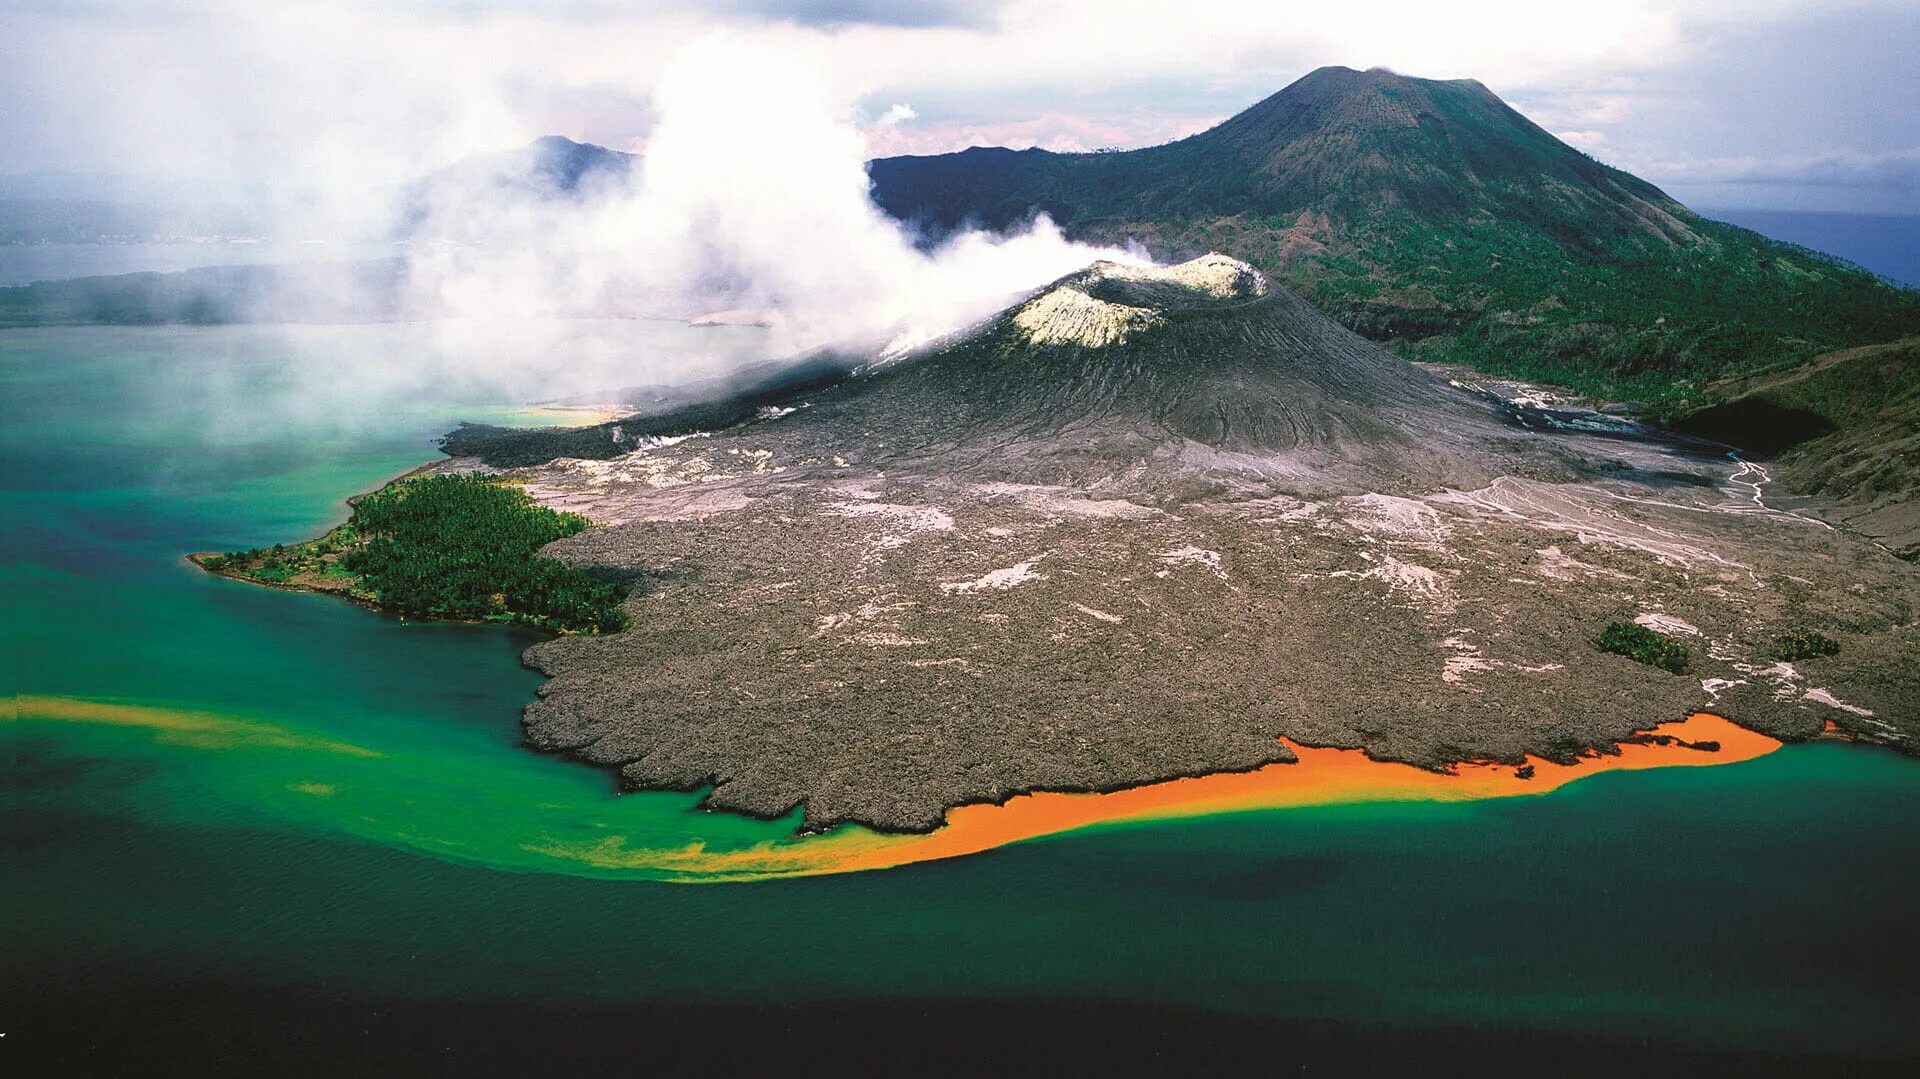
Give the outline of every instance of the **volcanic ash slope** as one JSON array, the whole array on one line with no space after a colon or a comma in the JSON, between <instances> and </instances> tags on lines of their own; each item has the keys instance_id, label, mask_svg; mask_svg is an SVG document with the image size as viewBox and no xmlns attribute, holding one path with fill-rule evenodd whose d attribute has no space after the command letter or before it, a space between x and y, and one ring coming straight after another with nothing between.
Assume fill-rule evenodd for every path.
<instances>
[{"instance_id":1,"label":"volcanic ash slope","mask_svg":"<svg viewBox=\"0 0 1920 1079\"><path fill-rule=\"evenodd\" d=\"M1466 759L1568 758L1701 708L1782 737L1811 737L1829 720L1856 736L1912 748L1920 686L1917 571L1865 541L1766 506L1758 474L1724 458L1640 440L1529 429L1526 412L1411 365L1353 335L1241 262L1213 254L1166 270L1099 264L1058 282L955 341L760 410L763 418L604 460L563 459L521 471L535 497L606 524L548 549L571 562L649 575L630 603L635 628L613 637L565 637L532 648L528 660L550 677L524 720L531 743L616 768L634 788L713 788L709 805L773 817L803 804L809 828L853 820L892 831L936 828L947 808L1033 789L1102 789L1291 759L1276 736L1437 768ZM1612 619L1640 619L1689 645L1693 667L1679 676L1596 651L1590 640ZM1840 655L1789 665L1768 655L1777 635L1804 624L1842 641Z\"/></svg>"}]
</instances>

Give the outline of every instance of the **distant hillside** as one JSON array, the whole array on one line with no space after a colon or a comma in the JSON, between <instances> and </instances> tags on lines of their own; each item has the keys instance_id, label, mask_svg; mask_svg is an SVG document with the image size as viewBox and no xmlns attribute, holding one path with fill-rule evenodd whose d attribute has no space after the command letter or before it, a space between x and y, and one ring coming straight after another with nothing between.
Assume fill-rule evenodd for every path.
<instances>
[{"instance_id":1,"label":"distant hillside","mask_svg":"<svg viewBox=\"0 0 1920 1079\"><path fill-rule=\"evenodd\" d=\"M407 276L403 260L381 259L355 263L214 266L168 273L117 274L0 287L0 327L26 325L379 321L401 317ZM569 202L629 179L637 156L549 135L512 150L472 155L380 197L395 198L394 234L405 238L434 218L437 237L483 234L504 200L519 205ZM183 233L215 234L247 216L238 210L195 216L188 210L54 199L0 199L0 242L95 242L107 237L125 240L166 239ZM36 177L35 192L61 183L62 176ZM97 191L105 182L79 178L80 190ZM248 232L272 231L256 218ZM417 317L433 312L416 306L407 313Z\"/></svg>"},{"instance_id":2,"label":"distant hillside","mask_svg":"<svg viewBox=\"0 0 1920 1079\"><path fill-rule=\"evenodd\" d=\"M20 326L108 324L140 325L175 323L200 324L288 321L339 323L385 321L398 318L407 264L397 259L360 262L205 267L169 273L137 273L42 282L0 289L0 329Z\"/></svg>"},{"instance_id":3,"label":"distant hillside","mask_svg":"<svg viewBox=\"0 0 1920 1079\"><path fill-rule=\"evenodd\" d=\"M1920 337L1892 343L1834 352L1795 370L1729 382L1711 388L1728 400L1689 417L1683 425L1695 433L1744 445L1772 460L1775 476L1786 491L1813 497L1825 515L1875 537L1904 558L1920 559Z\"/></svg>"},{"instance_id":4,"label":"distant hillside","mask_svg":"<svg viewBox=\"0 0 1920 1079\"><path fill-rule=\"evenodd\" d=\"M1486 369L1679 408L1701 399L1710 380L1920 331L1920 296L1826 257L1701 217L1637 177L1599 163L1533 124L1475 80L1438 81L1324 67L1209 131L1168 145L1121 153L1077 154L975 148L955 154L875 160L870 166L875 199L886 211L937 236L969 223L1001 230L1047 212L1075 238L1107 242L1137 239L1163 259L1219 250L1243 257L1285 280L1351 327L1414 358L1465 362Z\"/></svg>"},{"instance_id":5,"label":"distant hillside","mask_svg":"<svg viewBox=\"0 0 1920 1079\"><path fill-rule=\"evenodd\" d=\"M416 228L430 216L441 216L443 223L457 231L486 224L469 218L491 212L506 198L516 203L576 201L605 186L623 185L631 175L638 156L557 136L545 136L511 150L474 154L412 182L402 191L399 229L403 232Z\"/></svg>"},{"instance_id":6,"label":"distant hillside","mask_svg":"<svg viewBox=\"0 0 1920 1079\"><path fill-rule=\"evenodd\" d=\"M458 183L485 183L550 198L576 194L595 177L624 178L639 158L635 155L554 135L536 139L520 147L505 151L474 154L422 178L417 185L428 187Z\"/></svg>"},{"instance_id":7,"label":"distant hillside","mask_svg":"<svg viewBox=\"0 0 1920 1079\"><path fill-rule=\"evenodd\" d=\"M0 175L0 243L166 242L199 237L270 236L287 227L272 210L274 200L266 189L148 180L130 176L44 172ZM397 233L409 233L437 211L443 224L458 232L480 223L502 201L563 202L579 198L603 184L620 185L631 175L637 156L556 136L546 136L510 150L474 154L399 187L364 191L366 204L388 210ZM378 214L378 222L354 222L352 227L381 232L389 222Z\"/></svg>"}]
</instances>

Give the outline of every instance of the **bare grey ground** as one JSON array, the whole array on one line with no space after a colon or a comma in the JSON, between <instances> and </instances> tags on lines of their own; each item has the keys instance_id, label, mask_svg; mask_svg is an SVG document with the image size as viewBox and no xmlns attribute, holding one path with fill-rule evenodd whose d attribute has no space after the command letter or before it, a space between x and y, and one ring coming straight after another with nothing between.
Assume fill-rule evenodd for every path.
<instances>
[{"instance_id":1,"label":"bare grey ground","mask_svg":"<svg viewBox=\"0 0 1920 1079\"><path fill-rule=\"evenodd\" d=\"M630 602L635 627L614 637L565 637L532 648L527 661L550 677L524 719L530 743L617 769L629 787L712 789L708 805L770 817L803 805L811 829L851 820L893 831L936 828L948 807L1035 789L1103 789L1290 759L1276 736L1426 766L1603 751L1656 723L1708 709L1780 738L1809 738L1830 721L1856 737L1913 750L1920 696L1920 572L1866 540L1766 505L1764 473L1751 466L1652 442L1515 424L1551 414L1510 408L1386 355L1254 277L1189 263L1168 282L1081 276L1015 310L961 344L792 403L796 411L602 461L564 460L518 472L535 498L606 525L548 548L557 558L651 574ZM1590 640L1612 619L1639 619L1691 646L1693 669L1677 676L1596 651ZM1768 656L1775 636L1808 625L1841 641L1840 655L1787 665Z\"/></svg>"}]
</instances>

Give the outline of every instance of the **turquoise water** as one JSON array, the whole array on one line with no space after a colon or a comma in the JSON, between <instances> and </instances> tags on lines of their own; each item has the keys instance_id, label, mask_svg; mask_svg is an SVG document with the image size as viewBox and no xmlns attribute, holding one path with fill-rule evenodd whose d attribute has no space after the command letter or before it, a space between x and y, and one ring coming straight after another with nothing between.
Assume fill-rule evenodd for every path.
<instances>
[{"instance_id":1,"label":"turquoise water","mask_svg":"<svg viewBox=\"0 0 1920 1079\"><path fill-rule=\"evenodd\" d=\"M1739 766L1605 774L1541 797L1475 803L1338 806L1103 826L964 858L871 873L702 887L600 876L551 850L614 835L645 849L793 844L790 825L699 812L695 794L616 795L607 774L520 748L516 715L538 680L516 663L530 637L498 628L411 624L322 597L272 592L199 574L182 555L308 536L344 517L343 498L432 457L430 438L460 418L511 418L513 398L482 379L316 378L314 365L409 348L402 327L270 331L253 328L58 329L0 333L0 447L4 447L8 687L22 701L116 702L118 723L28 706L7 729L4 999L34 1006L8 1023L8 1049L55 1042L80 1063L190 1030L211 998L238 1016L214 1040L266 1029L289 1055L406 1038L363 1017L447 1006L429 1035L457 1048L498 1035L490 1005L534 1021L653 1032L653 1048L745 1030L787 1030L796 1007L859 1042L985 1001L1026 1014L1069 1007L1124 1017L1134 1035L1231 1020L1245 1037L1289 1036L1337 1055L1411 1037L1407 1053L1524 1052L1539 1038L1576 1038L1595 1051L1820 1054L1885 1062L1920 1055L1920 936L1911 913L1920 882L1920 763L1841 743L1790 748ZM684 350L723 347L688 330Z\"/></svg>"}]
</instances>

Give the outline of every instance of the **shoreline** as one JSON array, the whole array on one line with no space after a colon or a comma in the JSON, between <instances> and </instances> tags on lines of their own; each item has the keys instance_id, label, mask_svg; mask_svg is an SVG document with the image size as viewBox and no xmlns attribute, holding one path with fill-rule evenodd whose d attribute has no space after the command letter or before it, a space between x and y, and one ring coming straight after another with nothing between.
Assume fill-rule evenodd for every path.
<instances>
[{"instance_id":1,"label":"shoreline","mask_svg":"<svg viewBox=\"0 0 1920 1079\"><path fill-rule=\"evenodd\" d=\"M926 833L883 833L853 825L738 851L710 852L698 843L678 850L628 850L618 835L590 844L554 844L532 850L605 872L649 868L673 872L686 883L742 882L878 870L972 855L1005 846L1108 825L1182 819L1238 812L1386 802L1462 802L1545 794L1603 772L1735 764L1765 756L1787 744L1704 711L1649 728L1610 751L1592 750L1567 765L1532 756L1519 766L1481 761L1460 762L1449 772L1370 758L1364 750L1310 747L1279 739L1299 760L1237 772L1219 772L1097 792L1037 791L1016 794L999 803L971 803L949 808L941 827Z\"/></svg>"},{"instance_id":2,"label":"shoreline","mask_svg":"<svg viewBox=\"0 0 1920 1079\"><path fill-rule=\"evenodd\" d=\"M1277 741L1296 756L1294 762L1163 779L1105 790L1020 790L997 802L970 802L948 807L940 825L926 832L895 832L846 823L821 832L802 832L745 850L709 852L698 842L681 851L625 849L623 836L608 837L590 849L562 844L529 849L604 871L659 869L684 882L748 881L866 871L977 854L1003 846L1104 825L1255 810L1392 801L1468 801L1546 793L1604 771L1739 763L1768 754L1787 744L1714 713L1696 712L1681 720L1657 724L1609 747L1589 746L1568 764L1528 754L1520 764L1468 759L1432 768L1371 758L1365 750L1307 746L1277 735ZM210 575L275 590L337 597L379 614L410 618L346 588L264 581L205 565L202 559L221 552L193 552L185 558ZM445 458L416 466L344 500L349 507L365 495L461 459ZM570 753L555 753L522 741L521 750L601 771L606 769ZM420 622L529 628L514 622L424 617ZM1845 737L1831 721L1813 740ZM720 810L760 821L773 819L731 809ZM619 792L660 790L620 785Z\"/></svg>"},{"instance_id":3,"label":"shoreline","mask_svg":"<svg viewBox=\"0 0 1920 1079\"><path fill-rule=\"evenodd\" d=\"M225 556L231 552L211 551L187 552L182 558L205 574L253 586L282 592L325 596L344 600L363 609L413 622L457 625L494 626L525 629L537 628L519 622L437 617L421 617L406 615L367 597L357 594L347 585L332 587L304 583L266 581L227 569L208 566L205 559ZM348 508L350 522L353 508L364 497L413 478L441 473L449 462L459 462L460 458L443 456L405 470L345 497L341 503ZM317 542L348 522L342 521L315 535L286 544L290 548Z\"/></svg>"},{"instance_id":4,"label":"shoreline","mask_svg":"<svg viewBox=\"0 0 1920 1079\"><path fill-rule=\"evenodd\" d=\"M407 614L355 593L348 587L328 587L297 583L264 581L235 572L206 566L202 558L223 556L224 552L194 552L186 555L185 560L207 575L275 591L328 597L343 600L368 611L412 623L506 628L558 636L564 633L510 620L467 619Z\"/></svg>"},{"instance_id":5,"label":"shoreline","mask_svg":"<svg viewBox=\"0 0 1920 1079\"><path fill-rule=\"evenodd\" d=\"M1428 767L1370 758L1365 750L1317 747L1276 739L1296 762L1160 779L1110 789L1072 790L1057 788L1017 791L997 802L968 802L948 807L932 830L892 832L845 824L814 833L803 832L742 850L707 851L694 836L688 850L628 849L623 836L606 836L593 844L559 843L537 849L544 855L605 873L656 871L689 880L749 880L861 871L964 856L1019 842L1107 824L1250 810L1387 801L1458 801L1541 794L1602 771L1736 763L1774 752L1783 742L1741 726L1716 713L1693 712L1684 719L1656 724L1614 744L1589 746L1568 764L1533 756L1511 763L1469 759ZM204 563L212 552L195 552L186 558L206 573L269 588L342 597L368 610L410 618L353 591L350 584L265 581ZM420 475L460 468L462 459L445 457L418 465L344 500L350 508L368 493ZM521 748L541 756L561 756L571 766L605 767L571 753L554 753L524 742ZM473 625L520 625L483 619L422 618L417 620ZM683 790L687 788L626 787L622 790Z\"/></svg>"},{"instance_id":6,"label":"shoreline","mask_svg":"<svg viewBox=\"0 0 1920 1079\"><path fill-rule=\"evenodd\" d=\"M213 551L186 552L183 559L201 571L212 576L278 591L333 596L370 610L386 612L376 604L355 595L346 588L326 588L299 584L262 581L222 568L206 566L205 559L224 556L231 552ZM292 542L295 546L318 541L351 519L354 506L363 497L420 474L433 467L440 462L428 461L391 476L343 498L340 504L348 508L348 518L325 528L319 534Z\"/></svg>"},{"instance_id":7,"label":"shoreline","mask_svg":"<svg viewBox=\"0 0 1920 1079\"><path fill-rule=\"evenodd\" d=\"M949 809L940 828L921 834L883 833L852 824L814 835L791 832L714 850L704 828L691 795L670 813L685 823L673 827L671 837L649 830L654 846L628 845L632 832L598 810L617 796L583 802L562 821L525 821L531 828L508 827L509 852L482 853L457 840L385 826L362 827L376 818L321 818L331 826L421 856L517 872L689 884L738 883L881 870L984 853L1005 846L1111 826L1128 826L1248 812L1370 804L1464 802L1543 795L1602 772L1736 764L1772 754L1786 744L1709 713L1696 713L1683 720L1653 725L1637 739L1560 764L1534 758L1521 765L1471 761L1447 772L1370 759L1363 750L1307 747L1283 740L1298 762L1149 783L1101 793L1046 791L1018 794L1000 803L971 803ZM18 720L149 730L158 740L200 748L308 749L376 761L389 755L377 742L356 745L324 732L248 716L118 700L29 695L19 702ZM286 791L334 796L336 779L304 766L283 776ZM377 775L362 774L347 785L383 782ZM583 825L599 832L592 840L574 840ZM534 758L555 756L525 747Z\"/></svg>"},{"instance_id":8,"label":"shoreline","mask_svg":"<svg viewBox=\"0 0 1920 1079\"><path fill-rule=\"evenodd\" d=\"M372 600L356 594L347 586L333 587L289 582L274 582L257 579L229 569L210 567L204 562L206 558L225 557L226 552L190 552L184 556L186 561L208 575L257 587L283 592L325 596L341 599L364 609L384 614L397 614ZM315 537L299 543L311 542L321 537ZM431 621L454 621L435 619Z\"/></svg>"}]
</instances>

